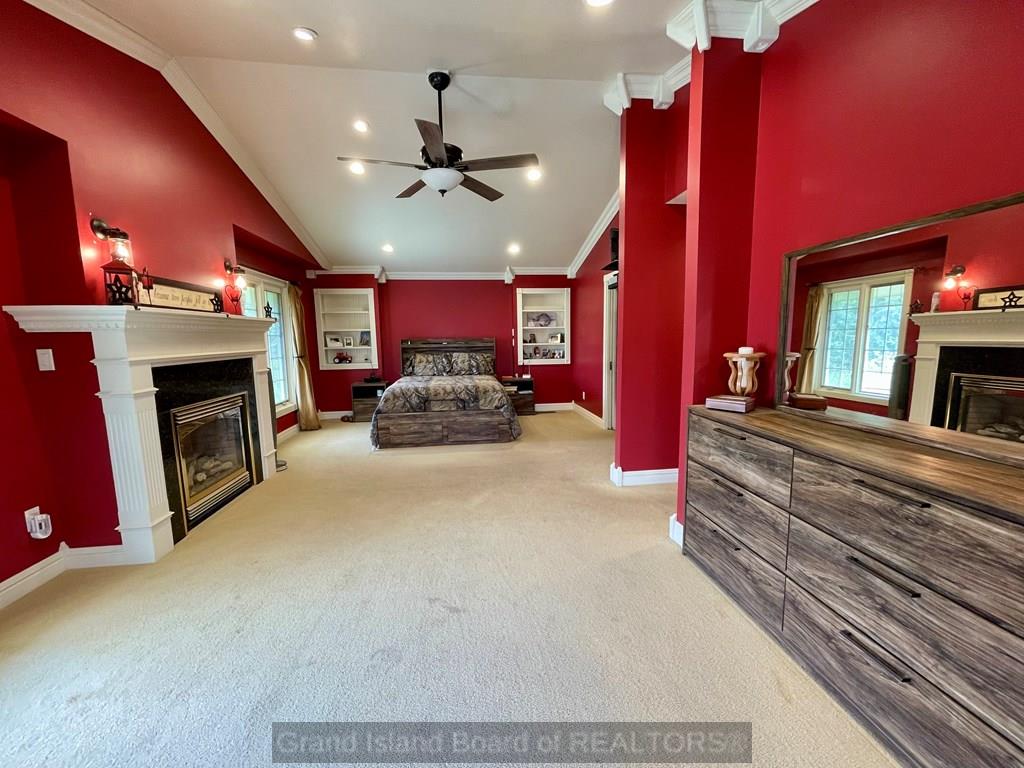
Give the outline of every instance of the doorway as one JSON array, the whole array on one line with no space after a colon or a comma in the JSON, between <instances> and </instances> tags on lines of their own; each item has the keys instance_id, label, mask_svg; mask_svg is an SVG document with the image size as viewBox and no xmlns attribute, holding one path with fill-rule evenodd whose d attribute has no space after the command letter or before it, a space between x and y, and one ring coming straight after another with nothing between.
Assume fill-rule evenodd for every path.
<instances>
[{"instance_id":1,"label":"doorway","mask_svg":"<svg viewBox=\"0 0 1024 768\"><path fill-rule=\"evenodd\" d=\"M618 271L604 276L604 323L603 346L603 394L602 413L605 428L611 430L616 429L616 416L615 407L616 399L617 345Z\"/></svg>"}]
</instances>

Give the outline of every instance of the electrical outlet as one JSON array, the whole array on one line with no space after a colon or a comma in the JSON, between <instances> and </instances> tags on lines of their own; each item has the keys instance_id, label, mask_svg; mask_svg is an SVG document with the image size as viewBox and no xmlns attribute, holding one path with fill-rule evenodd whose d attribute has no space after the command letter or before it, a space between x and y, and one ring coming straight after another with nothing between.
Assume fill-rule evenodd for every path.
<instances>
[{"instance_id":1,"label":"electrical outlet","mask_svg":"<svg viewBox=\"0 0 1024 768\"><path fill-rule=\"evenodd\" d=\"M55 371L55 363L52 349L37 349L36 354L38 367L40 371Z\"/></svg>"},{"instance_id":2,"label":"electrical outlet","mask_svg":"<svg viewBox=\"0 0 1024 768\"><path fill-rule=\"evenodd\" d=\"M25 511L24 514L27 526L29 524L32 518L42 513L39 506L37 506L32 508Z\"/></svg>"}]
</instances>

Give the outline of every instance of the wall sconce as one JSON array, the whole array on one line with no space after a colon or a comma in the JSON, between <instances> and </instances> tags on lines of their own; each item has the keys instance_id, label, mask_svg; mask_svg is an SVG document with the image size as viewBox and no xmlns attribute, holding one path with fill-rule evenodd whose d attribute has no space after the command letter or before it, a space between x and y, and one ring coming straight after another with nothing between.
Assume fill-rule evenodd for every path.
<instances>
[{"instance_id":1,"label":"wall sconce","mask_svg":"<svg viewBox=\"0 0 1024 768\"><path fill-rule=\"evenodd\" d=\"M968 310L968 305L973 296L974 288L965 278L966 268L962 265L953 265L950 270L946 273L943 285L945 290L955 290L958 296L964 304L964 310Z\"/></svg>"},{"instance_id":2,"label":"wall sconce","mask_svg":"<svg viewBox=\"0 0 1024 768\"><path fill-rule=\"evenodd\" d=\"M247 281L244 268L240 266L232 264L232 261L225 259L224 266L226 277L223 292L225 297L234 304L236 311L240 311L242 295L247 286Z\"/></svg>"},{"instance_id":3,"label":"wall sconce","mask_svg":"<svg viewBox=\"0 0 1024 768\"><path fill-rule=\"evenodd\" d=\"M110 261L101 266L104 276L104 284L107 303L111 305L132 305L138 308L137 274L131 263L132 255L129 235L123 230L108 225L102 219L93 218L90 223L91 229L97 239L107 242L110 256Z\"/></svg>"}]
</instances>

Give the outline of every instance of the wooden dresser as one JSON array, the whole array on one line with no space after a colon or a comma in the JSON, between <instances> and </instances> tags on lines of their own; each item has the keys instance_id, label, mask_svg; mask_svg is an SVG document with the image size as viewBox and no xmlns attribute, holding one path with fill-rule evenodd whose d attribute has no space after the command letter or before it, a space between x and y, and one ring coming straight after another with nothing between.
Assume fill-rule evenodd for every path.
<instances>
[{"instance_id":1,"label":"wooden dresser","mask_svg":"<svg viewBox=\"0 0 1024 768\"><path fill-rule=\"evenodd\" d=\"M735 414L694 407L689 416L685 535L685 552L906 765L956 768L1024 766L1024 468L774 410Z\"/></svg>"}]
</instances>

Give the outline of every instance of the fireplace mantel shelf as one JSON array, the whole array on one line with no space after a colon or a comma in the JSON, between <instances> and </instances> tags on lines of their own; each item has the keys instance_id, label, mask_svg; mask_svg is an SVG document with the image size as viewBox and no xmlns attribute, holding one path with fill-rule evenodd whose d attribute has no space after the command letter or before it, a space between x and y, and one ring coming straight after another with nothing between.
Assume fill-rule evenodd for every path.
<instances>
[{"instance_id":1,"label":"fireplace mantel shelf","mask_svg":"<svg viewBox=\"0 0 1024 768\"><path fill-rule=\"evenodd\" d=\"M22 305L18 306L4 306L3 310L14 317L22 329L31 332L84 332L118 330L135 330L202 331L223 329L226 323L232 323L231 329L236 332L248 330L256 334L262 334L275 321L268 319L254 318L231 314L149 307L135 309L130 306L80 305Z\"/></svg>"},{"instance_id":2,"label":"fireplace mantel shelf","mask_svg":"<svg viewBox=\"0 0 1024 768\"><path fill-rule=\"evenodd\" d=\"M981 344L1024 344L1024 310L1009 310L993 309L986 310L922 313L911 315L911 321L921 328L921 337L926 340L939 339L961 340L966 343L976 340Z\"/></svg>"}]
</instances>

